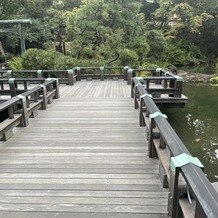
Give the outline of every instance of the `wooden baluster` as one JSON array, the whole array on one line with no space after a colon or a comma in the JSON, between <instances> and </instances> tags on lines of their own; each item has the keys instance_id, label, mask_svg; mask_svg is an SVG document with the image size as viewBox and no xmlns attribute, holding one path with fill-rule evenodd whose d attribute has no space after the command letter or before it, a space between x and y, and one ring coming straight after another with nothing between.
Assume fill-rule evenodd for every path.
<instances>
[{"instance_id":1,"label":"wooden baluster","mask_svg":"<svg viewBox=\"0 0 218 218\"><path fill-rule=\"evenodd\" d=\"M148 147L148 154L150 158L154 158L157 157L157 153L153 140L154 138L153 131L156 125L155 124L154 118L150 118L149 134Z\"/></svg>"},{"instance_id":2,"label":"wooden baluster","mask_svg":"<svg viewBox=\"0 0 218 218\"><path fill-rule=\"evenodd\" d=\"M137 87L137 84L134 88L134 108L137 109L139 108L137 98L138 100L139 94Z\"/></svg>"},{"instance_id":3,"label":"wooden baluster","mask_svg":"<svg viewBox=\"0 0 218 218\"><path fill-rule=\"evenodd\" d=\"M19 97L21 101L22 113L22 121L20 125L19 126L25 127L29 125L29 117L27 109L27 98L24 96L20 95L16 96Z\"/></svg>"},{"instance_id":4,"label":"wooden baluster","mask_svg":"<svg viewBox=\"0 0 218 218\"><path fill-rule=\"evenodd\" d=\"M196 199L196 205L195 214L195 218L207 218L207 217L204 212L198 201Z\"/></svg>"},{"instance_id":5,"label":"wooden baluster","mask_svg":"<svg viewBox=\"0 0 218 218\"><path fill-rule=\"evenodd\" d=\"M168 214L170 218L177 218L179 203L179 195L178 184L179 172L179 168L176 168L174 173L171 168L170 173L170 180L169 189L168 206Z\"/></svg>"},{"instance_id":6,"label":"wooden baluster","mask_svg":"<svg viewBox=\"0 0 218 218\"><path fill-rule=\"evenodd\" d=\"M27 81L24 81L24 89L27 90L28 89L27 85Z\"/></svg>"},{"instance_id":7,"label":"wooden baluster","mask_svg":"<svg viewBox=\"0 0 218 218\"><path fill-rule=\"evenodd\" d=\"M145 122L143 114L144 111L145 113L145 104L143 98L140 97L140 106L139 110L140 108L139 115L139 125L142 126L140 127L145 126Z\"/></svg>"},{"instance_id":8,"label":"wooden baluster","mask_svg":"<svg viewBox=\"0 0 218 218\"><path fill-rule=\"evenodd\" d=\"M146 80L146 89L149 89L150 85L150 80Z\"/></svg>"},{"instance_id":9,"label":"wooden baluster","mask_svg":"<svg viewBox=\"0 0 218 218\"><path fill-rule=\"evenodd\" d=\"M48 109L47 108L47 100L48 102L47 97L47 91L45 86L44 85L40 85L42 88L42 96L43 100L41 109L44 110Z\"/></svg>"},{"instance_id":10,"label":"wooden baluster","mask_svg":"<svg viewBox=\"0 0 218 218\"><path fill-rule=\"evenodd\" d=\"M54 98L56 99L60 98L59 84L59 80L57 79L55 79L55 83L53 85L56 91L55 94Z\"/></svg>"},{"instance_id":11,"label":"wooden baluster","mask_svg":"<svg viewBox=\"0 0 218 218\"><path fill-rule=\"evenodd\" d=\"M15 78L11 78L7 81L9 82L10 93L11 97L17 96L16 95L16 91Z\"/></svg>"},{"instance_id":12,"label":"wooden baluster","mask_svg":"<svg viewBox=\"0 0 218 218\"><path fill-rule=\"evenodd\" d=\"M8 113L9 119L14 119L14 110L13 106L12 106L8 108Z\"/></svg>"},{"instance_id":13,"label":"wooden baluster","mask_svg":"<svg viewBox=\"0 0 218 218\"><path fill-rule=\"evenodd\" d=\"M181 97L182 93L183 81L181 81L177 80L175 84L175 88L174 97Z\"/></svg>"}]
</instances>

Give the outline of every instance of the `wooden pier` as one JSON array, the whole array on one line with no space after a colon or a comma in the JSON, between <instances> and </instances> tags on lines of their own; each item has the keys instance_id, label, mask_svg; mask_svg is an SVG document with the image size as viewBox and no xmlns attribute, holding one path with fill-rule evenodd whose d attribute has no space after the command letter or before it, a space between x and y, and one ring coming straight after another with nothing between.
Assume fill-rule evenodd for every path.
<instances>
[{"instance_id":1,"label":"wooden pier","mask_svg":"<svg viewBox=\"0 0 218 218\"><path fill-rule=\"evenodd\" d=\"M94 80L88 74L84 79L79 68L72 70L58 72L65 75L59 80L65 83L59 86L59 81L52 78L41 78L43 71L37 71L38 78L33 79L11 78L0 78L1 96L10 94L11 99L1 101L0 108L1 119L0 124L0 156L0 217L5 218L54 217L63 218L67 217L102 218L107 217L122 218L143 217L154 218L167 217L214 218L218 217L218 195L215 190L202 171L200 161L193 158L158 107L183 107L187 100L182 94L182 79L167 72L161 71L164 76L146 78L134 77L137 70L129 69L117 69L123 73L115 78L112 73L108 78L102 73L106 68L101 68L98 80ZM10 77L13 72L6 72Z\"/></svg>"},{"instance_id":2,"label":"wooden pier","mask_svg":"<svg viewBox=\"0 0 218 218\"><path fill-rule=\"evenodd\" d=\"M162 188L158 175L158 160L147 158L147 145L144 140L145 132L138 124L138 113L133 108L133 102L130 96L130 87L123 81L111 81L78 82L73 86L60 86L61 97L48 106L48 110L40 111L36 118L30 120L28 128L15 128L13 137L6 142L0 142L0 217L86 217L166 217L168 191Z\"/></svg>"}]
</instances>

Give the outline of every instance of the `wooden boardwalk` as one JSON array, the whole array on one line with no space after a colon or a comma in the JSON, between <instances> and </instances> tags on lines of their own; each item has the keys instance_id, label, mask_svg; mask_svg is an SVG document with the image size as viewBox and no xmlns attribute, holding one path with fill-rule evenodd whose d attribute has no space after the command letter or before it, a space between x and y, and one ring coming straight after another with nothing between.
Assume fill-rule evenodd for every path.
<instances>
[{"instance_id":1,"label":"wooden boardwalk","mask_svg":"<svg viewBox=\"0 0 218 218\"><path fill-rule=\"evenodd\" d=\"M138 112L133 109L133 101L130 97L130 87L122 80L115 81L92 81L78 82L73 86L60 86L61 98L54 101L46 111L39 111L39 115L35 118L30 120L30 125L25 128L15 128L13 137L8 142L0 142L0 217L9 218L7 217L26 218L35 217L39 218L46 217L56 217L60 218L71 217L84 217L101 218L108 217L123 218L146 217L150 218L167 217L167 203L168 191L161 188L158 172L158 160L147 158L147 146L145 142L145 128L140 128L138 124Z\"/></svg>"}]
</instances>

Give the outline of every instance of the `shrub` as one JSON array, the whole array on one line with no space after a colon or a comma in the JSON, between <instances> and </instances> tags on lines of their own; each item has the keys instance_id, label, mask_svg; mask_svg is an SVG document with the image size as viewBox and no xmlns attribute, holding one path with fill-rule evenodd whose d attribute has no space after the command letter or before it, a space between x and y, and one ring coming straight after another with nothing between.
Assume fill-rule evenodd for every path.
<instances>
[{"instance_id":1,"label":"shrub","mask_svg":"<svg viewBox=\"0 0 218 218\"><path fill-rule=\"evenodd\" d=\"M24 69L23 64L23 59L20 57L16 57L12 59L8 62L8 65L11 70L20 70Z\"/></svg>"}]
</instances>

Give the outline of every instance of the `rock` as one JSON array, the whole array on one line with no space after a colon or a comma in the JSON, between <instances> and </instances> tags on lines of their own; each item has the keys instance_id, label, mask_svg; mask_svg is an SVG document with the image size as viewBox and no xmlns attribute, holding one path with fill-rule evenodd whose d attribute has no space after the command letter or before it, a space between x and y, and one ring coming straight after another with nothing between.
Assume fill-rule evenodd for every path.
<instances>
[{"instance_id":1,"label":"rock","mask_svg":"<svg viewBox=\"0 0 218 218\"><path fill-rule=\"evenodd\" d=\"M216 75L201 74L199 73L188 73L182 70L179 70L179 76L183 77L185 82L199 82L208 83L212 81L210 81L211 79L212 78Z\"/></svg>"}]
</instances>

